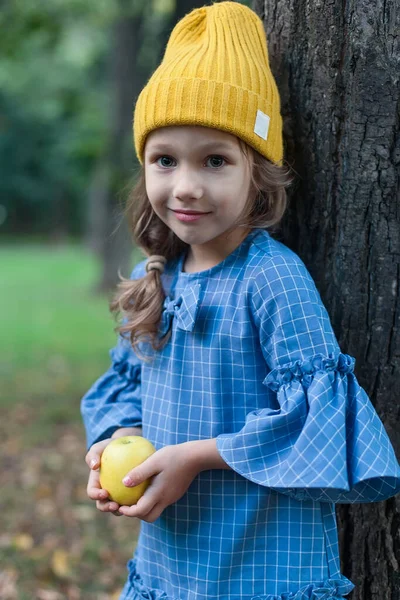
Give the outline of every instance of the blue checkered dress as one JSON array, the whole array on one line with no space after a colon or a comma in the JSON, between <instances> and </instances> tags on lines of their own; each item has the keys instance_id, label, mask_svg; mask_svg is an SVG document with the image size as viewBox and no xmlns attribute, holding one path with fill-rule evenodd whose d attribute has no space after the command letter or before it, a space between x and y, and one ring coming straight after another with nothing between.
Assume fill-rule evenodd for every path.
<instances>
[{"instance_id":1,"label":"blue checkered dress","mask_svg":"<svg viewBox=\"0 0 400 600\"><path fill-rule=\"evenodd\" d=\"M141 363L124 340L111 351L112 366L90 389L81 402L89 445L110 436L120 426L143 426L143 433L157 448L199 439L217 438L218 451L233 470L211 470L200 473L180 500L167 508L155 523L142 522L136 551L128 566L129 576L120 600L314 600L341 599L353 589L353 584L340 573L335 503L372 502L386 499L400 491L400 469L386 431L354 374L354 359L340 350L322 301L308 270L297 255L262 229L255 229L222 263L199 273L182 273L183 256L167 265L162 280L166 295L160 329L162 333L172 326L172 338L151 364ZM145 274L144 260L134 269L133 279Z\"/></svg>"}]
</instances>

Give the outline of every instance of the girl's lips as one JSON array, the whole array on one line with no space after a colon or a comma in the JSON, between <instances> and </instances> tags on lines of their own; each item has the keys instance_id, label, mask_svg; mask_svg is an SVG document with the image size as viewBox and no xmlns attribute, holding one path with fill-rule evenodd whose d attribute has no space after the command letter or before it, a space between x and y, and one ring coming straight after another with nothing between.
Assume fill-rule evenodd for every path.
<instances>
[{"instance_id":1,"label":"girl's lips","mask_svg":"<svg viewBox=\"0 0 400 600\"><path fill-rule=\"evenodd\" d=\"M195 214L185 213L177 211L173 211L178 219L178 220L186 222L195 221L208 214L210 213L199 213Z\"/></svg>"}]
</instances>

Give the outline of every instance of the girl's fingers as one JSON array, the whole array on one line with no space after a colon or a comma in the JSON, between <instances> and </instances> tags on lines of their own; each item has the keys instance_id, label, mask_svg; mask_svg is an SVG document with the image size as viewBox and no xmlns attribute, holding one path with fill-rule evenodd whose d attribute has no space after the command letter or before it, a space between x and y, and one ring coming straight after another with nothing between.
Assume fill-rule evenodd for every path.
<instances>
[{"instance_id":1,"label":"girl's fingers","mask_svg":"<svg viewBox=\"0 0 400 600\"><path fill-rule=\"evenodd\" d=\"M101 456L105 448L110 442L112 438L107 438L109 439L104 440L93 445L85 456L85 460L90 469L98 469L100 466Z\"/></svg>"},{"instance_id":2,"label":"girl's fingers","mask_svg":"<svg viewBox=\"0 0 400 600\"><path fill-rule=\"evenodd\" d=\"M161 514L165 507L160 503L158 503L153 506L149 512L145 514L137 510L137 505L131 506L132 507L124 506L119 507L119 511L122 515L130 517L135 517L147 522L154 522Z\"/></svg>"},{"instance_id":3,"label":"girl's fingers","mask_svg":"<svg viewBox=\"0 0 400 600\"><path fill-rule=\"evenodd\" d=\"M99 474L95 471L91 471L89 477L89 481L87 491L89 498L96 501L96 505L97 509L103 512L113 512L118 510L119 504L114 501L111 501L108 496L108 492L100 487L99 478Z\"/></svg>"},{"instance_id":4,"label":"girl's fingers","mask_svg":"<svg viewBox=\"0 0 400 600\"><path fill-rule=\"evenodd\" d=\"M96 501L96 508L102 512L110 512L114 514L119 510L119 504L113 501L108 501L110 500L102 501L100 500Z\"/></svg>"},{"instance_id":5,"label":"girl's fingers","mask_svg":"<svg viewBox=\"0 0 400 600\"><path fill-rule=\"evenodd\" d=\"M107 491L101 488L99 472L99 468L101 459L101 455L111 439L107 439L92 446L92 447L85 457L86 462L90 468L89 477L87 487L87 493L90 499L95 500L97 509L103 512L110 512L116 516L122 516L122 514L118 512L119 504L109 499Z\"/></svg>"},{"instance_id":6,"label":"girl's fingers","mask_svg":"<svg viewBox=\"0 0 400 600\"><path fill-rule=\"evenodd\" d=\"M157 465L157 461L155 457L157 453L155 453L138 466L133 469L126 474L123 479L123 483L128 487L132 487L137 485L141 483L147 479L149 479L159 471L159 467Z\"/></svg>"},{"instance_id":7,"label":"girl's fingers","mask_svg":"<svg viewBox=\"0 0 400 600\"><path fill-rule=\"evenodd\" d=\"M87 487L87 493L89 498L93 500L105 500L108 496L108 492L101 488L99 477L99 472L91 470L89 476Z\"/></svg>"},{"instance_id":8,"label":"girl's fingers","mask_svg":"<svg viewBox=\"0 0 400 600\"><path fill-rule=\"evenodd\" d=\"M158 504L156 495L148 493L142 496L135 505L129 506L120 506L120 512L126 516L136 517L145 520L145 518L154 508Z\"/></svg>"},{"instance_id":9,"label":"girl's fingers","mask_svg":"<svg viewBox=\"0 0 400 600\"><path fill-rule=\"evenodd\" d=\"M165 507L161 504L159 503L154 506L154 507L151 512L146 515L143 519L145 521L151 523L155 521L159 518Z\"/></svg>"}]
</instances>

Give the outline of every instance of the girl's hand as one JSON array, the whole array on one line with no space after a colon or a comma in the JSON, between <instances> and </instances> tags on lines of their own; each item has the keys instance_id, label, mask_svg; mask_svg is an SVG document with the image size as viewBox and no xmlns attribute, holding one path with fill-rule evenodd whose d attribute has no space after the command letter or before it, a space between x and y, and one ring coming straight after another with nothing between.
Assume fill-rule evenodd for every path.
<instances>
[{"instance_id":1,"label":"girl's hand","mask_svg":"<svg viewBox=\"0 0 400 600\"><path fill-rule=\"evenodd\" d=\"M133 435L141 435L143 429L136 427L129 427L127 428L120 428L115 431L112 436L93 445L86 455L85 460L91 470L89 476L87 488L87 493L90 499L95 500L97 509L103 512L111 512L116 516L123 516L118 512L119 504L109 499L108 491L101 488L99 477L99 470L102 454L105 448L113 439L124 436Z\"/></svg>"},{"instance_id":2,"label":"girl's hand","mask_svg":"<svg viewBox=\"0 0 400 600\"><path fill-rule=\"evenodd\" d=\"M89 478L87 488L87 493L90 499L95 500L97 509L103 512L111 512L117 516L122 516L118 511L119 507L118 503L109 500L109 496L108 491L101 488L99 477L99 468L102 454L107 445L112 441L112 437L92 445L86 456L85 460L90 469Z\"/></svg>"},{"instance_id":3,"label":"girl's hand","mask_svg":"<svg viewBox=\"0 0 400 600\"><path fill-rule=\"evenodd\" d=\"M130 479L129 487L135 486L147 479L152 478L151 482L144 494L134 506L119 506L119 513L131 517L136 517L147 522L154 522L161 514L165 508L180 499L185 493L193 480L202 469L200 464L195 455L191 450L193 442L189 442L162 448L149 457L141 464L129 472L123 480L125 484Z\"/></svg>"}]
</instances>

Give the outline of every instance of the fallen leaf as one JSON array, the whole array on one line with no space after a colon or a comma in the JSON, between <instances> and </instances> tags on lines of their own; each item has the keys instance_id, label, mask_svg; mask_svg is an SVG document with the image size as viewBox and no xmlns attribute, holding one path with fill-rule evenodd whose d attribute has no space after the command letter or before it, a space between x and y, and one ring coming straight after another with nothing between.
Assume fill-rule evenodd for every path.
<instances>
[{"instance_id":1,"label":"fallen leaf","mask_svg":"<svg viewBox=\"0 0 400 600\"><path fill-rule=\"evenodd\" d=\"M28 534L22 533L21 534L17 534L13 539L13 546L19 550L25 551L29 550L33 547L34 543L33 537Z\"/></svg>"},{"instance_id":2,"label":"fallen leaf","mask_svg":"<svg viewBox=\"0 0 400 600\"><path fill-rule=\"evenodd\" d=\"M51 566L53 573L58 577L62 579L68 578L71 574L69 562L69 555L65 550L61 549L56 549L52 555Z\"/></svg>"}]
</instances>

